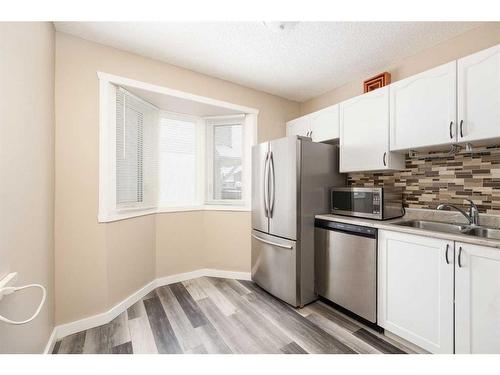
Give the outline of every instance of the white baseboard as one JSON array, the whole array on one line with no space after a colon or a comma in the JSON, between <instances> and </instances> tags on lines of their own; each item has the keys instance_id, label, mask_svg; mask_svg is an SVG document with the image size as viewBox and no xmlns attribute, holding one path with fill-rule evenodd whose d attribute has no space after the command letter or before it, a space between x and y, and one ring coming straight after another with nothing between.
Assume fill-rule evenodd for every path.
<instances>
[{"instance_id":1,"label":"white baseboard","mask_svg":"<svg viewBox=\"0 0 500 375\"><path fill-rule=\"evenodd\" d=\"M197 270L183 273L179 274L162 277L158 278L154 280L155 288L162 286L167 285L178 282L186 281L187 280L205 276L208 276L205 269L199 269Z\"/></svg>"},{"instance_id":2,"label":"white baseboard","mask_svg":"<svg viewBox=\"0 0 500 375\"><path fill-rule=\"evenodd\" d=\"M56 341L64 337L81 331L86 330L108 323L119 315L150 292L158 287L195 278L206 276L234 279L249 280L251 279L249 272L242 272L212 269L200 269L194 271L163 277L155 279L114 306L108 311L79 320L56 326L53 331L46 346L44 353L51 353Z\"/></svg>"},{"instance_id":3,"label":"white baseboard","mask_svg":"<svg viewBox=\"0 0 500 375\"><path fill-rule=\"evenodd\" d=\"M43 354L51 354L57 340L57 335L56 337L57 332L56 327L54 327L43 352Z\"/></svg>"},{"instance_id":4,"label":"white baseboard","mask_svg":"<svg viewBox=\"0 0 500 375\"><path fill-rule=\"evenodd\" d=\"M204 272L204 276L215 277L232 279L247 280L251 280L251 276L250 272L245 272L229 271L225 270L209 269L208 269L201 270Z\"/></svg>"},{"instance_id":5,"label":"white baseboard","mask_svg":"<svg viewBox=\"0 0 500 375\"><path fill-rule=\"evenodd\" d=\"M105 312L98 314L79 320L60 325L55 327L57 340L68 335L96 327L107 323L116 317L150 292L156 288L156 280L154 280L149 283L111 308L111 309Z\"/></svg>"}]
</instances>

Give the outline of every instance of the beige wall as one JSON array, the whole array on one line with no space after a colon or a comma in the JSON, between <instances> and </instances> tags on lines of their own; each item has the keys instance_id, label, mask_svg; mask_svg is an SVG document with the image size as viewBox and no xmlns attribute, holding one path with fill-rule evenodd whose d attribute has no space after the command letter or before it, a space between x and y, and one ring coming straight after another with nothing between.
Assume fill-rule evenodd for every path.
<instances>
[{"instance_id":1,"label":"beige wall","mask_svg":"<svg viewBox=\"0 0 500 375\"><path fill-rule=\"evenodd\" d=\"M157 277L165 276L189 271L201 268L210 268L234 271L250 272L250 242L251 216L250 212L201 211L194 212L172 213L156 215L156 238L157 242L156 267Z\"/></svg>"},{"instance_id":2,"label":"beige wall","mask_svg":"<svg viewBox=\"0 0 500 375\"><path fill-rule=\"evenodd\" d=\"M110 297L109 303L113 304L129 296L131 292L139 289L155 278L156 238L156 222L154 214L130 220L125 220L107 224L103 224L106 228L106 258L108 282Z\"/></svg>"},{"instance_id":3,"label":"beige wall","mask_svg":"<svg viewBox=\"0 0 500 375\"><path fill-rule=\"evenodd\" d=\"M207 257L205 253L205 246L206 242L204 237L205 219L205 212L201 211L195 211L193 212L165 213L156 216L156 239L157 243L156 252L156 273L158 277L191 271L195 269L204 268Z\"/></svg>"},{"instance_id":4,"label":"beige wall","mask_svg":"<svg viewBox=\"0 0 500 375\"><path fill-rule=\"evenodd\" d=\"M250 270L250 212L207 212L202 211L153 215L106 224L97 224L98 196L98 82L96 72L102 71L259 109L258 126L258 141L284 136L284 123L299 115L300 104L191 71L60 33L56 33L56 232L56 323L60 324L103 312L154 278L206 267L243 271Z\"/></svg>"},{"instance_id":5,"label":"beige wall","mask_svg":"<svg viewBox=\"0 0 500 375\"><path fill-rule=\"evenodd\" d=\"M0 353L39 353L43 351L53 328L54 298L53 268L54 256L54 84L54 32L52 23L0 23L0 203L0 277L16 270L19 274L17 285L40 283L48 289L48 298L39 316L26 325L14 326L0 322ZM0 303L0 313L15 320L27 319L34 311L40 300L40 290L28 290L6 297Z\"/></svg>"},{"instance_id":6,"label":"beige wall","mask_svg":"<svg viewBox=\"0 0 500 375\"><path fill-rule=\"evenodd\" d=\"M386 68L379 71L387 71L391 73L392 82L396 81L426 70L500 43L500 22L493 22L469 31L449 40L400 61L395 62ZM363 93L363 80L378 72L372 72L362 77L354 77L352 82L309 100L301 104L301 114L303 115L334 104Z\"/></svg>"},{"instance_id":7,"label":"beige wall","mask_svg":"<svg viewBox=\"0 0 500 375\"><path fill-rule=\"evenodd\" d=\"M206 242L206 254L210 255L206 262L206 267L211 268L250 272L251 242L250 238L251 220L251 216L250 212L241 213L233 212L207 211L205 214L205 226L204 239Z\"/></svg>"}]
</instances>

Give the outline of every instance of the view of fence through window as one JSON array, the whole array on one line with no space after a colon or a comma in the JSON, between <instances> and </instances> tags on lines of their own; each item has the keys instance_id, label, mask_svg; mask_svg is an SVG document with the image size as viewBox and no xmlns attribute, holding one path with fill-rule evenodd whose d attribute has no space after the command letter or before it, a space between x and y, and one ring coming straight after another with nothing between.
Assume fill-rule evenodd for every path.
<instances>
[{"instance_id":1,"label":"view of fence through window","mask_svg":"<svg viewBox=\"0 0 500 375\"><path fill-rule=\"evenodd\" d=\"M242 200L242 153L243 129L242 124L230 124L228 125L217 125L213 127L214 150L213 171L213 183L214 187L213 192L213 200Z\"/></svg>"}]
</instances>

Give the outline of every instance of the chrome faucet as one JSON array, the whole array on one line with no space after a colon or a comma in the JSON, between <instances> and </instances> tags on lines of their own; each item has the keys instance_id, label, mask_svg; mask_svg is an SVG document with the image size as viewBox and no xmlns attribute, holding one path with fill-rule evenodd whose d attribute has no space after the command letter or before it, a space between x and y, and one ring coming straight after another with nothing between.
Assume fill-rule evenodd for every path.
<instances>
[{"instance_id":1,"label":"chrome faucet","mask_svg":"<svg viewBox=\"0 0 500 375\"><path fill-rule=\"evenodd\" d=\"M478 225L479 223L479 213L478 209L476 205L472 200L464 198L464 200L468 201L470 203L469 212L469 213L466 212L462 209L456 206L449 204L442 203L437 206L437 210L442 210L446 208L453 209L459 212L468 220L470 225Z\"/></svg>"}]
</instances>

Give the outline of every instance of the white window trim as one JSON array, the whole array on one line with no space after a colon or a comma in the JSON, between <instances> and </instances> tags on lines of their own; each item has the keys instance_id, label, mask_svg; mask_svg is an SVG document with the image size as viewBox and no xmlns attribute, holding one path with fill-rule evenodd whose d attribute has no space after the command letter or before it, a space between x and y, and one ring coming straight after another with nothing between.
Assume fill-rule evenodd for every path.
<instances>
[{"instance_id":1,"label":"white window trim","mask_svg":"<svg viewBox=\"0 0 500 375\"><path fill-rule=\"evenodd\" d=\"M251 147L257 142L257 117L259 113L257 109L193 94L127 78L103 72L97 72L99 84L99 181L98 222L109 222L147 215L160 213L194 211L251 211ZM114 123L116 115L109 104L113 97L114 86L127 86L198 102L236 111L246 114L244 130L246 136L249 141L245 143L244 157L246 161L243 169L244 177L244 185L243 195L245 204L241 206L229 205L205 204L202 199L200 206L186 207L159 207L131 209L116 209L116 160L112 155L116 155L115 132L110 131L110 123ZM201 191L205 190L205 164L199 169L203 175L198 182L202 184Z\"/></svg>"},{"instance_id":2,"label":"white window trim","mask_svg":"<svg viewBox=\"0 0 500 375\"><path fill-rule=\"evenodd\" d=\"M252 124L248 123L248 115L241 115L213 116L203 118L207 121L206 128L207 133L205 143L210 144L210 148L206 147L207 152L206 157L206 170L213 173L213 127L218 125L217 122L218 120L222 126L225 122L232 122L232 120L242 124L243 128L242 136L244 140L242 154L242 199L238 200L217 200L212 198L213 194L213 183L212 176L207 176L206 181L205 198L205 205L212 207L239 207L245 210L249 210L251 195L248 191L251 190L251 177L246 172L251 169L251 147L254 143L254 135L247 130L251 130ZM207 124L211 119L215 123Z\"/></svg>"}]
</instances>

